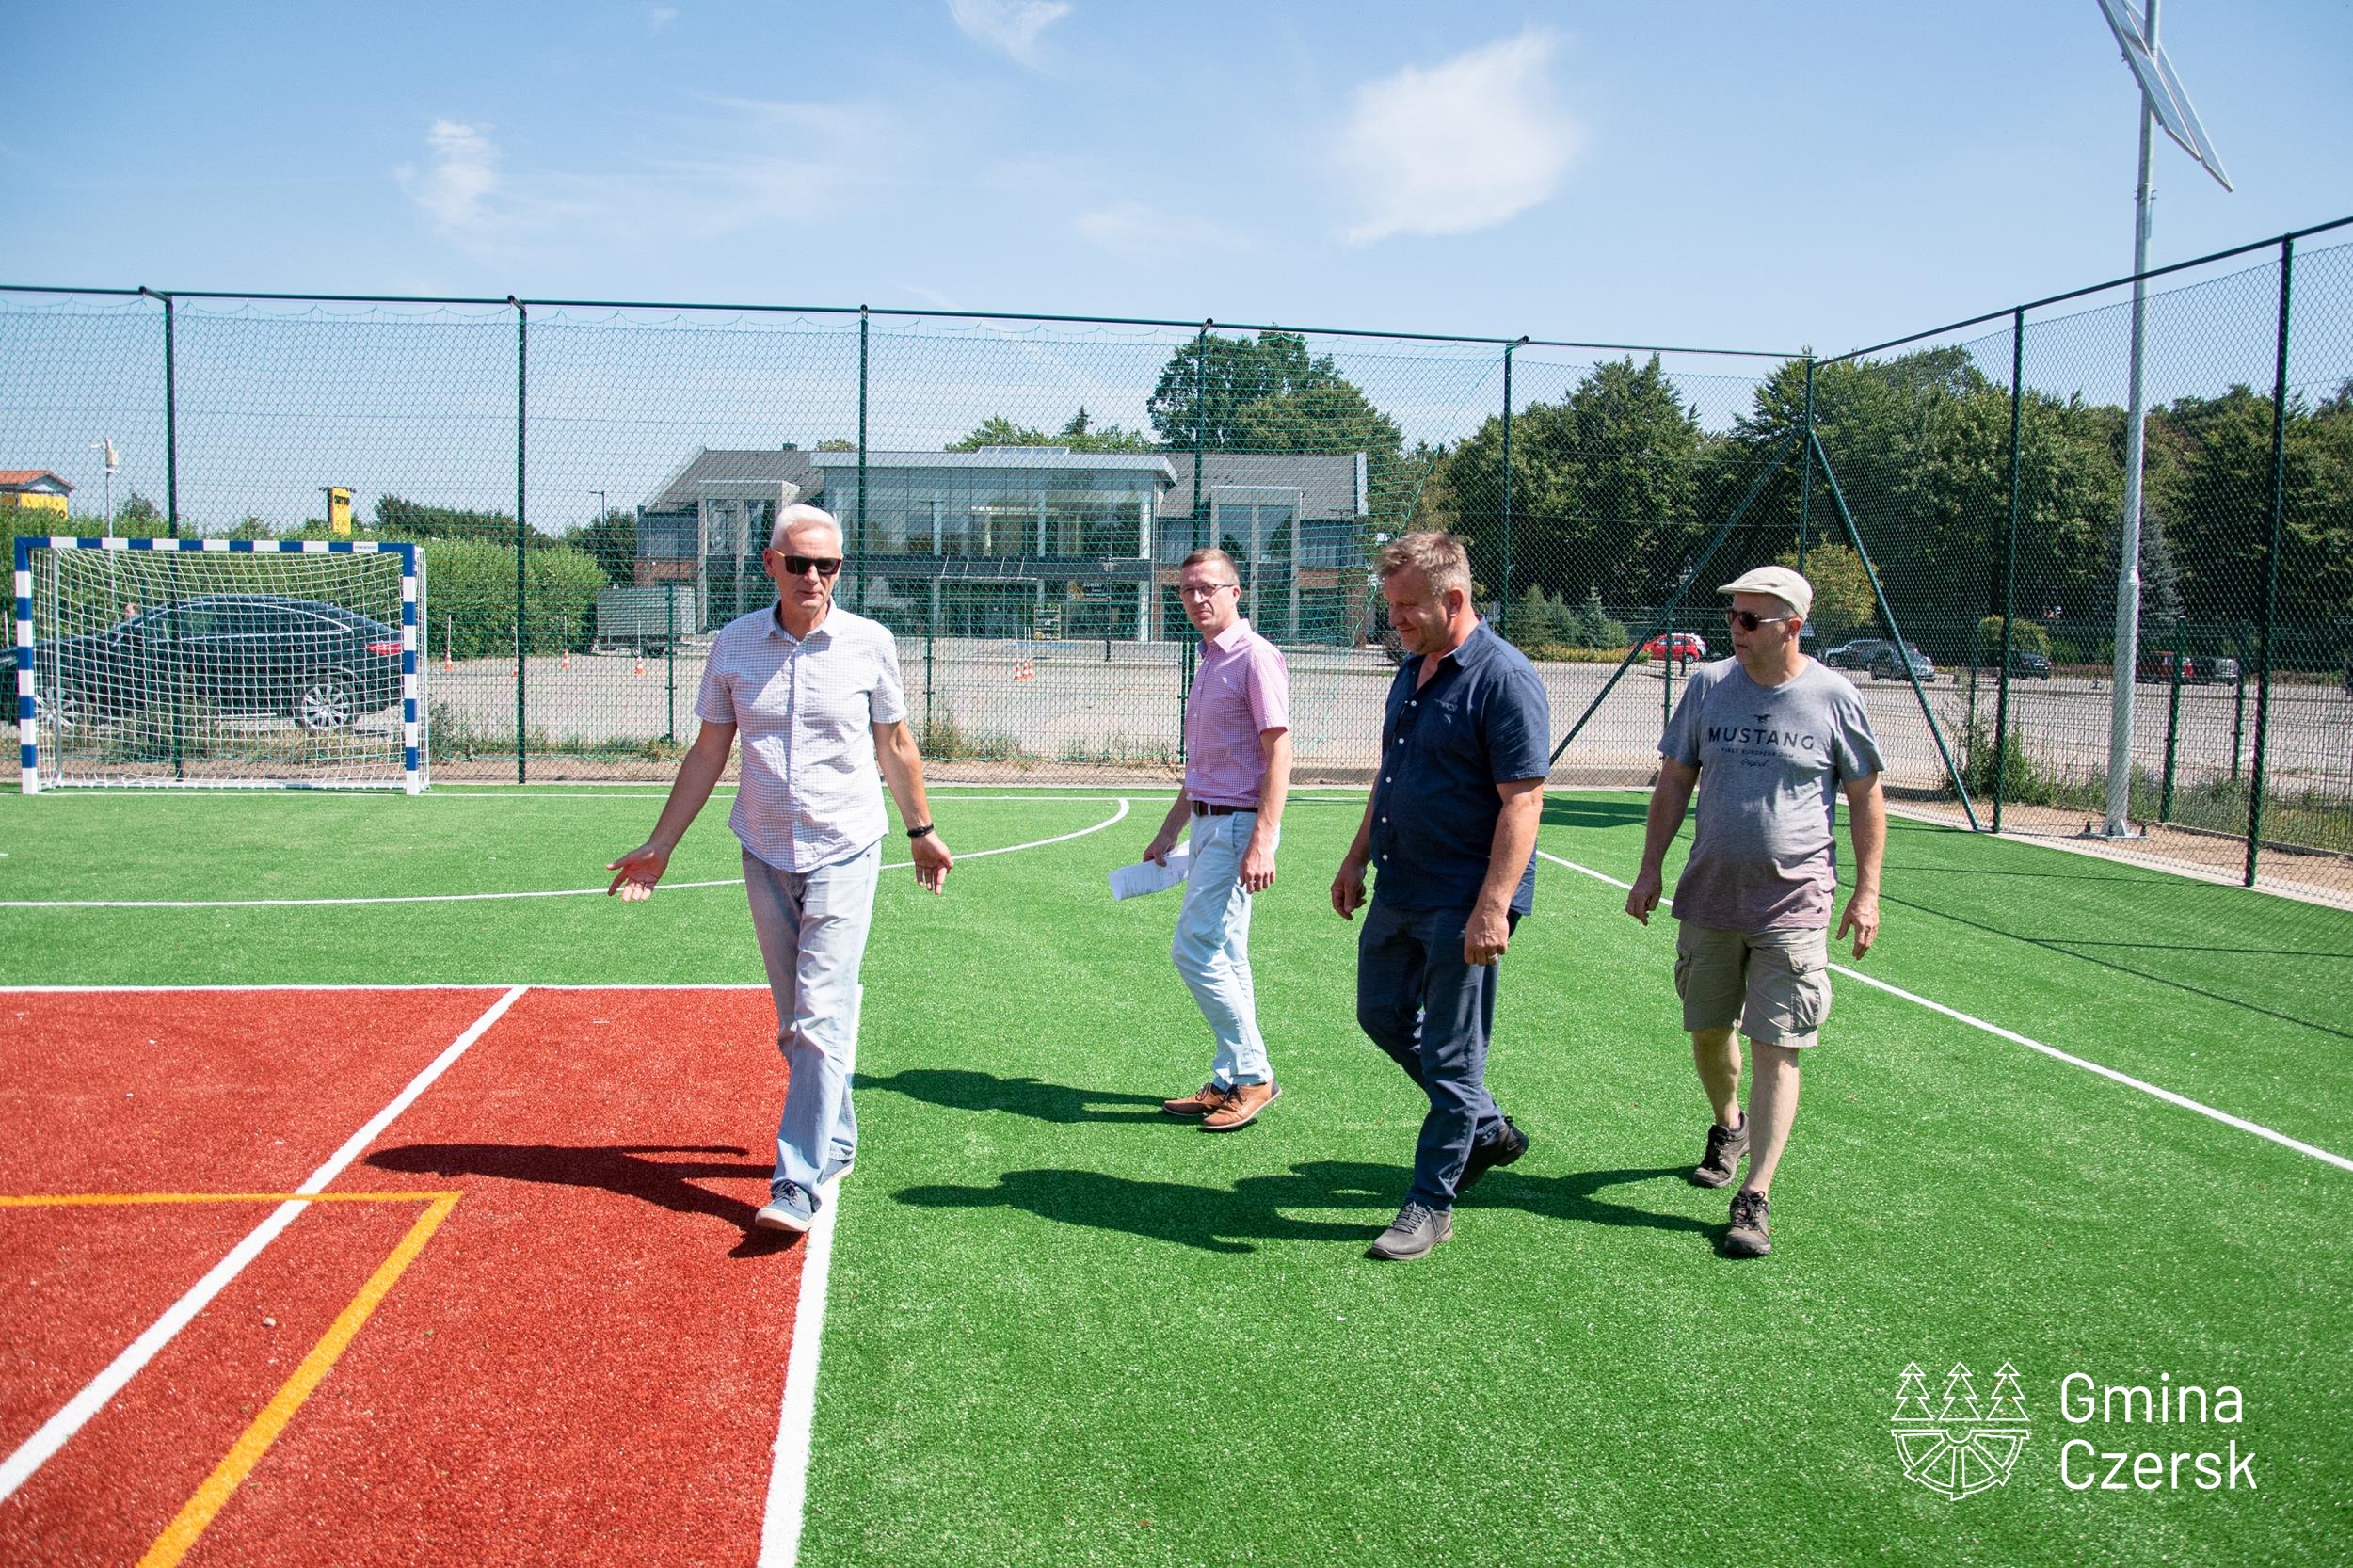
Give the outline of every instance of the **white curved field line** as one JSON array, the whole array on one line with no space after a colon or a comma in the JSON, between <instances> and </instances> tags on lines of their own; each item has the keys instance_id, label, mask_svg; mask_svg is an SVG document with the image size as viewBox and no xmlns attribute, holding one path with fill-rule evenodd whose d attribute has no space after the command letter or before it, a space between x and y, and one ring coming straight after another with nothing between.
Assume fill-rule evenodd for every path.
<instances>
[{"instance_id":1,"label":"white curved field line","mask_svg":"<svg viewBox=\"0 0 2353 1568\"><path fill-rule=\"evenodd\" d=\"M2039 1053L2343 1170L2353 1171L2353 1160L2165 1088L2078 1056L1904 989L1834 961L1827 966L1833 972ZM1541 857L1620 889L1630 891L1632 885L1540 848ZM1660 908L1671 911L1673 900L1661 898Z\"/></svg>"},{"instance_id":2,"label":"white curved field line","mask_svg":"<svg viewBox=\"0 0 2353 1568\"><path fill-rule=\"evenodd\" d=\"M194 909L406 904L575 897L604 894L605 886L582 888L464 893L460 894L209 900L21 900L0 901L0 909ZM1129 813L1129 799L1116 796L1116 809L1106 819L1080 830L1015 845L968 852L956 856L958 862L1035 849L1089 836L1116 824ZM742 877L662 884L664 891L743 886ZM882 871L907 869L913 862L885 864Z\"/></svg>"}]
</instances>

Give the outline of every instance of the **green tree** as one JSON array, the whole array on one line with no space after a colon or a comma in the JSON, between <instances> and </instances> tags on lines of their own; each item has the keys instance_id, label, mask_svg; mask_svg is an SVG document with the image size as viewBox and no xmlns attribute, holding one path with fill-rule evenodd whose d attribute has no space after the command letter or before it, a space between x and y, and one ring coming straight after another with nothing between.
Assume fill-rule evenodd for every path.
<instances>
[{"instance_id":1,"label":"green tree","mask_svg":"<svg viewBox=\"0 0 2353 1568\"><path fill-rule=\"evenodd\" d=\"M1419 463L1405 458L1400 426L1343 375L1331 355L1311 355L1301 334L1269 330L1251 338L1209 333L1180 345L1164 366L1146 407L1154 430L1166 450L1227 452L1367 454L1369 507L1376 527L1395 533L1407 525L1430 466L1426 448Z\"/></svg>"},{"instance_id":2,"label":"green tree","mask_svg":"<svg viewBox=\"0 0 2353 1568\"><path fill-rule=\"evenodd\" d=\"M564 543L582 551L596 561L607 583L627 585L634 583L638 547L638 524L635 513L629 508L608 508L600 518L564 536Z\"/></svg>"},{"instance_id":3,"label":"green tree","mask_svg":"<svg viewBox=\"0 0 2353 1568\"><path fill-rule=\"evenodd\" d=\"M1809 623L1826 648L1869 631L1878 621L1877 604L1862 557L1847 546L1827 543L1816 546L1808 552L1802 572L1816 590ZM1782 556L1779 563L1796 569L1798 563L1794 550Z\"/></svg>"},{"instance_id":4,"label":"green tree","mask_svg":"<svg viewBox=\"0 0 2353 1568\"><path fill-rule=\"evenodd\" d=\"M1096 426L1082 406L1056 435L1019 424L1002 415L992 415L961 439L945 446L948 451L968 452L989 447L1062 446L1075 452L1146 452L1155 450L1155 443L1144 432L1126 430L1116 424Z\"/></svg>"},{"instance_id":5,"label":"green tree","mask_svg":"<svg viewBox=\"0 0 2353 1568\"><path fill-rule=\"evenodd\" d=\"M1512 454L1512 583L1533 582L1565 600L1604 593L1617 603L1643 602L1657 598L1696 541L1699 468L1711 442L1655 356L1640 366L1630 358L1597 365L1559 403L1535 403L1513 414ZM1485 575L1499 578L1502 550L1501 421L1498 415L1446 456L1430 508L1430 520L1469 538Z\"/></svg>"}]
</instances>

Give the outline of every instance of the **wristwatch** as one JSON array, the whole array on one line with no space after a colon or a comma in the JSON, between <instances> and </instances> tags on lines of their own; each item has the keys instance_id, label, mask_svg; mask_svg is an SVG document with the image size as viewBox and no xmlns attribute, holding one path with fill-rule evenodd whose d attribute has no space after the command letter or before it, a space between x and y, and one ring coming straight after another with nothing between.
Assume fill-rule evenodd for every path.
<instances>
[{"instance_id":1,"label":"wristwatch","mask_svg":"<svg viewBox=\"0 0 2353 1568\"><path fill-rule=\"evenodd\" d=\"M927 823L920 826L911 827L906 830L909 840L918 840L930 835L936 831L936 824Z\"/></svg>"}]
</instances>

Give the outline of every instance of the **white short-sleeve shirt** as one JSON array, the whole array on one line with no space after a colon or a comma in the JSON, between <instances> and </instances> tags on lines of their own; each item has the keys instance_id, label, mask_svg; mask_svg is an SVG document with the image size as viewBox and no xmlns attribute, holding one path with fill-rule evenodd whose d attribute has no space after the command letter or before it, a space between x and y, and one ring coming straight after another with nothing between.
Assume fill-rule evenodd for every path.
<instances>
[{"instance_id":1,"label":"white short-sleeve shirt","mask_svg":"<svg viewBox=\"0 0 2353 1568\"><path fill-rule=\"evenodd\" d=\"M835 605L808 637L797 640L785 631L771 605L730 621L713 639L696 707L704 721L735 724L742 751L741 785L728 824L745 849L781 872L805 872L863 852L881 839L888 826L872 727L904 721L907 712L893 635L885 626Z\"/></svg>"}]
</instances>

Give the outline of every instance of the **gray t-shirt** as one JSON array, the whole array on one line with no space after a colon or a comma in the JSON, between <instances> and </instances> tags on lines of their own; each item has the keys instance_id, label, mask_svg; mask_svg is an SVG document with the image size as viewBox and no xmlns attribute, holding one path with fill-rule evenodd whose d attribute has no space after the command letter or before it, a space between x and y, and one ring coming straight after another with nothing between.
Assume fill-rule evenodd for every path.
<instances>
[{"instance_id":1,"label":"gray t-shirt","mask_svg":"<svg viewBox=\"0 0 2353 1568\"><path fill-rule=\"evenodd\" d=\"M1660 741L1660 755L1701 769L1694 845L1673 895L1674 917L1698 925L1749 933L1829 926L1835 885L1835 820L1840 785L1882 771L1883 760L1857 691L1846 678L1814 660L1779 687L1760 686L1736 660L1723 660L1695 669Z\"/></svg>"}]
</instances>

